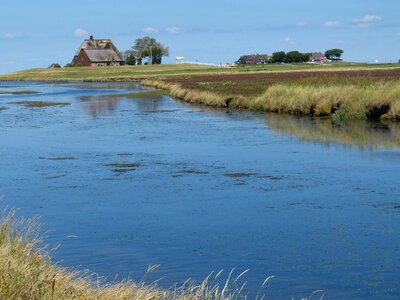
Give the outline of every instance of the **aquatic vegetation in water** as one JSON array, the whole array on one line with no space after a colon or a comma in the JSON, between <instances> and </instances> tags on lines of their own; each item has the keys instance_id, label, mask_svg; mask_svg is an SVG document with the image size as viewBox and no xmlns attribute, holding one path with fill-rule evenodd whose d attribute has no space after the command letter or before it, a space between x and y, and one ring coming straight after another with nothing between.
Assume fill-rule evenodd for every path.
<instances>
[{"instance_id":1,"label":"aquatic vegetation in water","mask_svg":"<svg viewBox=\"0 0 400 300\"><path fill-rule=\"evenodd\" d=\"M8 103L10 104L23 105L23 106L31 108L43 107L60 106L65 106L70 105L70 103L62 102L54 102L36 101L17 101L13 102Z\"/></svg>"},{"instance_id":2,"label":"aquatic vegetation in water","mask_svg":"<svg viewBox=\"0 0 400 300\"><path fill-rule=\"evenodd\" d=\"M33 91L14 91L8 92L0 91L0 94L5 94L20 95L25 95L36 94L39 92Z\"/></svg>"},{"instance_id":3,"label":"aquatic vegetation in water","mask_svg":"<svg viewBox=\"0 0 400 300\"><path fill-rule=\"evenodd\" d=\"M48 160L55 161L61 161L68 160L72 160L75 158L73 157L66 156L64 157L56 157L48 158Z\"/></svg>"},{"instance_id":4,"label":"aquatic vegetation in water","mask_svg":"<svg viewBox=\"0 0 400 300\"><path fill-rule=\"evenodd\" d=\"M8 109L4 107L0 107L0 111L4 110Z\"/></svg>"},{"instance_id":5,"label":"aquatic vegetation in water","mask_svg":"<svg viewBox=\"0 0 400 300\"><path fill-rule=\"evenodd\" d=\"M183 174L194 174L205 175L210 173L206 171L204 171L194 169L187 169L183 170L176 173Z\"/></svg>"},{"instance_id":6,"label":"aquatic vegetation in water","mask_svg":"<svg viewBox=\"0 0 400 300\"><path fill-rule=\"evenodd\" d=\"M119 168L133 168L143 166L143 164L139 163L110 163L112 164L107 164L104 166Z\"/></svg>"},{"instance_id":7,"label":"aquatic vegetation in water","mask_svg":"<svg viewBox=\"0 0 400 300\"><path fill-rule=\"evenodd\" d=\"M255 173L227 173L225 174L224 175L224 176L234 178L249 177L253 176L257 176L259 174Z\"/></svg>"}]
</instances>

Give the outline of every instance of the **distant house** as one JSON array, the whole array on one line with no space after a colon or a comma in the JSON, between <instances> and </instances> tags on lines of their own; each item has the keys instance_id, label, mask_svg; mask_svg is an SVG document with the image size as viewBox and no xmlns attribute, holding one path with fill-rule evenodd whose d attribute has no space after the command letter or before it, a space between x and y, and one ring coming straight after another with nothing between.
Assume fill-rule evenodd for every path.
<instances>
[{"instance_id":1,"label":"distant house","mask_svg":"<svg viewBox=\"0 0 400 300\"><path fill-rule=\"evenodd\" d=\"M309 62L327 62L329 61L325 55L323 53L319 52L312 52L314 53L310 53L310 57Z\"/></svg>"},{"instance_id":2,"label":"distant house","mask_svg":"<svg viewBox=\"0 0 400 300\"><path fill-rule=\"evenodd\" d=\"M264 54L255 54L253 55L245 55L240 57L236 64L248 64L252 65L259 64L266 64L271 57L271 56Z\"/></svg>"},{"instance_id":3,"label":"distant house","mask_svg":"<svg viewBox=\"0 0 400 300\"><path fill-rule=\"evenodd\" d=\"M113 43L110 39L95 39L91 35L89 39L85 39L80 47L76 53L72 61L73 64L79 64L83 66L112 66L121 65L122 61L122 57L120 53Z\"/></svg>"}]
</instances>

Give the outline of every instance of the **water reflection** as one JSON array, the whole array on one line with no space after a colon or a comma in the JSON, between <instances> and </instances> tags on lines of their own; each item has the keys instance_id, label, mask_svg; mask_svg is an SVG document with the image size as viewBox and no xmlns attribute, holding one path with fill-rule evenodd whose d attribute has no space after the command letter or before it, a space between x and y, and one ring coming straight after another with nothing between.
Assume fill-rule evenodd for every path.
<instances>
[{"instance_id":1,"label":"water reflection","mask_svg":"<svg viewBox=\"0 0 400 300\"><path fill-rule=\"evenodd\" d=\"M189 110L202 112L240 121L241 120L257 119L263 122L275 133L296 137L304 141L311 141L316 142L325 146L343 146L356 147L362 150L371 150L379 148L400 148L400 122L394 122L385 123L369 121L356 121L339 123L335 122L328 118L315 118L276 114L274 113L261 113L246 111L235 111L224 109L216 109L204 106L195 106L185 103L184 106Z\"/></svg>"},{"instance_id":2,"label":"water reflection","mask_svg":"<svg viewBox=\"0 0 400 300\"><path fill-rule=\"evenodd\" d=\"M90 96L82 96L78 98L78 100L85 103L84 108L85 113L89 116L94 118L103 115L109 115L116 111L117 107L123 102L128 102L134 104L137 110L142 113L146 113L150 111L155 111L159 109L165 102L165 98L161 97L157 98L139 99L116 95L94 95Z\"/></svg>"},{"instance_id":3,"label":"water reflection","mask_svg":"<svg viewBox=\"0 0 400 300\"><path fill-rule=\"evenodd\" d=\"M316 119L305 117L281 116L282 115L269 114L265 120L267 126L271 128L275 133L295 136L302 140L313 141L329 146L340 144L350 146L355 146L360 149L393 148L400 148L400 123L386 123L362 121L357 121L341 123L337 123L329 119Z\"/></svg>"},{"instance_id":4,"label":"water reflection","mask_svg":"<svg viewBox=\"0 0 400 300\"><path fill-rule=\"evenodd\" d=\"M119 104L121 97L111 96L97 95L92 96L85 96L79 97L79 101L85 102L84 111L90 116L94 118L101 115L105 115L113 113L116 109Z\"/></svg>"}]
</instances>

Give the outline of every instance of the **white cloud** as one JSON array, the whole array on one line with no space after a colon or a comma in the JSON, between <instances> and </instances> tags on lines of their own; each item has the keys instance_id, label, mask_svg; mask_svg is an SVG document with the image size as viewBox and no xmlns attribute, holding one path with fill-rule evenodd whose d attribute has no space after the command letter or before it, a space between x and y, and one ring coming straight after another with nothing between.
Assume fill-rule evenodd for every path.
<instances>
[{"instance_id":1,"label":"white cloud","mask_svg":"<svg viewBox=\"0 0 400 300\"><path fill-rule=\"evenodd\" d=\"M88 34L87 30L80 28L76 28L74 31L74 36L77 37L86 37Z\"/></svg>"},{"instance_id":2,"label":"white cloud","mask_svg":"<svg viewBox=\"0 0 400 300\"><path fill-rule=\"evenodd\" d=\"M14 34L12 33L5 33L4 36L5 39L11 39L15 38Z\"/></svg>"},{"instance_id":3,"label":"white cloud","mask_svg":"<svg viewBox=\"0 0 400 300\"><path fill-rule=\"evenodd\" d=\"M309 24L307 22L303 21L299 21L296 25L298 27L308 27Z\"/></svg>"},{"instance_id":4,"label":"white cloud","mask_svg":"<svg viewBox=\"0 0 400 300\"><path fill-rule=\"evenodd\" d=\"M372 25L377 23L383 19L379 16L373 15L365 15L365 16L359 19L355 19L353 20L353 24L359 27L363 28L368 27Z\"/></svg>"},{"instance_id":5,"label":"white cloud","mask_svg":"<svg viewBox=\"0 0 400 300\"><path fill-rule=\"evenodd\" d=\"M158 30L155 28L151 27L147 27L142 30L146 33L158 33Z\"/></svg>"},{"instance_id":6,"label":"white cloud","mask_svg":"<svg viewBox=\"0 0 400 300\"><path fill-rule=\"evenodd\" d=\"M168 27L164 30L167 30L165 31L172 34L176 34L180 32L180 28L178 27Z\"/></svg>"},{"instance_id":7,"label":"white cloud","mask_svg":"<svg viewBox=\"0 0 400 300\"><path fill-rule=\"evenodd\" d=\"M286 37L284 40L285 42L293 44L291 43L294 43L294 39L290 37Z\"/></svg>"},{"instance_id":8,"label":"white cloud","mask_svg":"<svg viewBox=\"0 0 400 300\"><path fill-rule=\"evenodd\" d=\"M328 21L324 23L324 27L333 28L338 28L342 26L341 22L339 21Z\"/></svg>"}]
</instances>

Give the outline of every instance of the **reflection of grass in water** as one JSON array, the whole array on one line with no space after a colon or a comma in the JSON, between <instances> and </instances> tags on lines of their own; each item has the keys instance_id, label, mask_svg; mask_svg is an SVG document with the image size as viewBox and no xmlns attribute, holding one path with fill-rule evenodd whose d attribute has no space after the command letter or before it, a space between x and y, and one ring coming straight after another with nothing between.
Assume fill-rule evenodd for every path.
<instances>
[{"instance_id":1,"label":"reflection of grass in water","mask_svg":"<svg viewBox=\"0 0 400 300\"><path fill-rule=\"evenodd\" d=\"M119 168L111 170L115 173L121 174L122 173L126 173L131 171L135 171L137 169L135 168Z\"/></svg>"},{"instance_id":2,"label":"reflection of grass in water","mask_svg":"<svg viewBox=\"0 0 400 300\"><path fill-rule=\"evenodd\" d=\"M34 108L38 107L42 107L61 106L65 106L70 105L70 103L60 102L54 102L36 101L18 101L14 102L10 102L9 104L13 104L22 105L26 107Z\"/></svg>"},{"instance_id":3,"label":"reflection of grass in water","mask_svg":"<svg viewBox=\"0 0 400 300\"><path fill-rule=\"evenodd\" d=\"M256 173L227 173L223 175L227 177L236 178L247 177L259 175Z\"/></svg>"},{"instance_id":4,"label":"reflection of grass in water","mask_svg":"<svg viewBox=\"0 0 400 300\"><path fill-rule=\"evenodd\" d=\"M154 91L138 92L134 93L116 94L104 95L104 97L109 96L117 97L121 97L137 99L155 98L159 98L164 96L169 95L169 92L164 90L156 90L158 91Z\"/></svg>"},{"instance_id":5,"label":"reflection of grass in water","mask_svg":"<svg viewBox=\"0 0 400 300\"><path fill-rule=\"evenodd\" d=\"M313 119L306 117L293 117L270 114L266 120L268 126L276 133L290 135L294 135L303 140L307 140L321 142L325 144L336 143L355 146L361 148L376 148L380 147L387 148L400 148L400 124L395 122L384 123L363 121L343 122L338 123L328 119L321 119L319 118Z\"/></svg>"},{"instance_id":6,"label":"reflection of grass in water","mask_svg":"<svg viewBox=\"0 0 400 300\"><path fill-rule=\"evenodd\" d=\"M20 95L25 95L36 94L39 92L33 91L18 91L6 92L0 91L0 94L5 94Z\"/></svg>"},{"instance_id":7,"label":"reflection of grass in water","mask_svg":"<svg viewBox=\"0 0 400 300\"><path fill-rule=\"evenodd\" d=\"M172 109L170 110L149 110L143 111L146 113L167 113L180 111L177 109Z\"/></svg>"},{"instance_id":8,"label":"reflection of grass in water","mask_svg":"<svg viewBox=\"0 0 400 300\"><path fill-rule=\"evenodd\" d=\"M182 170L176 173L185 174L192 174L205 175L210 173L206 171L204 171L194 169L184 169L186 170Z\"/></svg>"},{"instance_id":9,"label":"reflection of grass in water","mask_svg":"<svg viewBox=\"0 0 400 300\"><path fill-rule=\"evenodd\" d=\"M119 168L133 168L143 166L143 164L137 163L110 163L112 164L107 164L104 166Z\"/></svg>"},{"instance_id":10,"label":"reflection of grass in water","mask_svg":"<svg viewBox=\"0 0 400 300\"><path fill-rule=\"evenodd\" d=\"M261 178L265 178L271 180L281 180L285 177L281 176L268 175L264 176L261 176Z\"/></svg>"},{"instance_id":11,"label":"reflection of grass in water","mask_svg":"<svg viewBox=\"0 0 400 300\"><path fill-rule=\"evenodd\" d=\"M64 157L56 157L48 158L48 160L55 161L61 161L68 160L72 160L75 158L73 157L66 156Z\"/></svg>"},{"instance_id":12,"label":"reflection of grass in water","mask_svg":"<svg viewBox=\"0 0 400 300\"><path fill-rule=\"evenodd\" d=\"M116 155L121 156L131 156L134 154L132 153L119 153Z\"/></svg>"}]
</instances>

